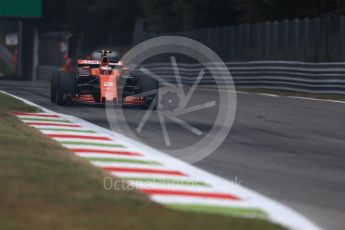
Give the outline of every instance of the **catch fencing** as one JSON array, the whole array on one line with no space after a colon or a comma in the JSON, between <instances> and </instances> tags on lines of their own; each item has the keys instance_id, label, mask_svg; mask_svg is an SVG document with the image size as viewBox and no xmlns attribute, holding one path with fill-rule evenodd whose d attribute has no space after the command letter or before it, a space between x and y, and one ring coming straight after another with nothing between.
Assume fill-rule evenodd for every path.
<instances>
[{"instance_id":1,"label":"catch fencing","mask_svg":"<svg viewBox=\"0 0 345 230\"><path fill-rule=\"evenodd\" d=\"M64 56L67 55L67 50L68 46L67 41L67 37L70 35L66 32L51 32L47 33L41 33L39 36L39 42L38 57L39 63L40 65L57 66L62 67L64 64Z\"/></svg>"},{"instance_id":2,"label":"catch fencing","mask_svg":"<svg viewBox=\"0 0 345 230\"><path fill-rule=\"evenodd\" d=\"M299 19L279 21L270 21L254 24L245 24L233 26L217 28L208 28L189 31L185 31L178 33L168 33L163 35L176 35L188 37L200 41L213 50L226 62L274 60L296 61L309 62L340 62L345 61L345 16L340 17L306 18L301 20ZM133 40L139 41L158 36L163 34L147 33Z\"/></svg>"},{"instance_id":3,"label":"catch fencing","mask_svg":"<svg viewBox=\"0 0 345 230\"><path fill-rule=\"evenodd\" d=\"M42 80L49 81L53 72L62 70L65 63L67 57L68 47L68 43L67 43L70 33L66 32L62 32L58 31L59 32L55 32L41 33L39 36L39 41L38 56L39 64L36 68L36 80Z\"/></svg>"}]
</instances>

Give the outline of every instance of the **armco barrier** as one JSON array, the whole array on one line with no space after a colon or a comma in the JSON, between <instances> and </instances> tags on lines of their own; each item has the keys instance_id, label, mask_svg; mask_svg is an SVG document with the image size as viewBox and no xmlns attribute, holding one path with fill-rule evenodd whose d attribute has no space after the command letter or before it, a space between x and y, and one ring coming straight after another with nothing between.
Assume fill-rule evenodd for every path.
<instances>
[{"instance_id":1,"label":"armco barrier","mask_svg":"<svg viewBox=\"0 0 345 230\"><path fill-rule=\"evenodd\" d=\"M345 63L309 63L297 62L275 61L257 61L253 62L231 62L226 64L236 86L240 88L254 88L281 89L306 92L327 93L345 94ZM227 71L219 67L214 63L204 66L200 64L179 64L179 73L184 84L192 84L201 69L212 68L219 68L219 74L218 78L222 78L222 72ZM161 63L157 64L151 64L144 66L149 70L159 76L163 77L167 80L175 82L174 71L170 63ZM213 78L207 70L200 84L210 84L214 83Z\"/></svg>"},{"instance_id":2,"label":"armco barrier","mask_svg":"<svg viewBox=\"0 0 345 230\"><path fill-rule=\"evenodd\" d=\"M305 92L326 93L345 94L345 63L310 63L298 62L276 61L255 61L251 62L231 62L226 64L235 84L239 88L253 88L280 89ZM222 72L228 70L218 67L216 63L203 65L201 64L178 64L180 78L184 84L193 84L201 69L208 70L206 69L218 68L220 75L214 77L222 78ZM157 75L171 82L176 82L173 69L171 63L156 63L143 66ZM41 77L38 79L50 79L51 71L47 77L46 75L48 72L53 70L53 68L41 67L38 72ZM214 84L214 79L207 70L200 84ZM230 83L231 79L222 79L226 82Z\"/></svg>"}]
</instances>

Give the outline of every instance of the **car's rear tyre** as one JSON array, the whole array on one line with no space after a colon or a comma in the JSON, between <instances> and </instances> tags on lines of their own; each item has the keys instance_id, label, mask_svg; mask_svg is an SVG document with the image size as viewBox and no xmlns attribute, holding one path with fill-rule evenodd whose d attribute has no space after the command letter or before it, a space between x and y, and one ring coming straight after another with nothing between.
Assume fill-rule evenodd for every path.
<instances>
[{"instance_id":1,"label":"car's rear tyre","mask_svg":"<svg viewBox=\"0 0 345 230\"><path fill-rule=\"evenodd\" d=\"M54 103L56 103L56 95L57 81L58 79L57 78L58 72L53 72L52 75L50 85L50 101Z\"/></svg>"},{"instance_id":2,"label":"car's rear tyre","mask_svg":"<svg viewBox=\"0 0 345 230\"><path fill-rule=\"evenodd\" d=\"M146 102L144 106L142 107L145 109L147 109L151 107L153 109L157 109L159 101L158 97L159 93L158 92L159 88L159 84L158 81L146 75L139 75L140 85L141 83L141 89L142 93L144 93L152 91L153 93L144 97ZM151 106L153 102L154 104L155 105Z\"/></svg>"},{"instance_id":3,"label":"car's rear tyre","mask_svg":"<svg viewBox=\"0 0 345 230\"><path fill-rule=\"evenodd\" d=\"M61 106L65 106L70 105L72 104L72 100L75 96L76 83L76 79L74 74L66 72L59 72L57 73L56 92L56 103Z\"/></svg>"}]
</instances>

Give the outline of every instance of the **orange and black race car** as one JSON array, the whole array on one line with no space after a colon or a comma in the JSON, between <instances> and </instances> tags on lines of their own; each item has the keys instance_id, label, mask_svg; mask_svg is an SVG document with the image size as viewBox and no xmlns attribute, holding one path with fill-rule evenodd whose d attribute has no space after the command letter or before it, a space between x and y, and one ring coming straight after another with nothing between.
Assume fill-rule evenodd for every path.
<instances>
[{"instance_id":1,"label":"orange and black race car","mask_svg":"<svg viewBox=\"0 0 345 230\"><path fill-rule=\"evenodd\" d=\"M153 103L157 103L155 99L158 92L158 82L155 80L143 74L132 74L129 69L125 67L122 61L114 62L110 62L107 56L111 51L107 50L101 50L101 60L77 60L77 68L76 73L68 72L53 72L51 80L51 101L60 105L71 105L77 103L84 103L103 104L107 102L110 102L127 106L133 105L147 108Z\"/></svg>"}]
</instances>

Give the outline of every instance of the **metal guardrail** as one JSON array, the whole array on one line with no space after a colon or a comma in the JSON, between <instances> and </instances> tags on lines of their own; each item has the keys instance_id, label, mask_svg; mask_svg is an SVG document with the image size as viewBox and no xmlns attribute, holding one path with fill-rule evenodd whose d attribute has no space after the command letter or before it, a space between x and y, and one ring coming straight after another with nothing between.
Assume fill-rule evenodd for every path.
<instances>
[{"instance_id":1,"label":"metal guardrail","mask_svg":"<svg viewBox=\"0 0 345 230\"><path fill-rule=\"evenodd\" d=\"M215 63L203 65L201 64L178 64L180 76L183 84L189 85L193 84L200 71L203 69L206 73L199 84L215 84L215 78L221 78L226 83L231 83L231 79L224 79L221 74L225 71L229 70L233 79L235 86L239 88L252 88L275 89L290 90L294 91L320 93L326 93L345 94L345 63L310 63L298 62L276 61L255 61L251 62L234 62L226 63L227 69L222 69ZM171 63L146 64L145 67L157 75L175 84L176 80ZM37 72L39 80L49 80L53 71L61 70L61 68L52 66L39 66ZM208 70L216 67L219 72L218 76L212 76Z\"/></svg>"},{"instance_id":2,"label":"metal guardrail","mask_svg":"<svg viewBox=\"0 0 345 230\"><path fill-rule=\"evenodd\" d=\"M310 63L298 62L276 61L254 61L252 62L231 62L226 64L230 72L236 87L249 88L279 89L306 92L345 94L345 63ZM200 64L179 64L179 71L183 84L193 84L197 76L201 69L212 68L218 68L219 73L218 78L222 78L222 73L227 70L219 68L214 64L204 66ZM171 82L176 82L173 69L170 63L149 64L144 66L157 75L162 77ZM214 84L214 78L207 70L200 84ZM228 79L223 79L224 82L231 83Z\"/></svg>"}]
</instances>

